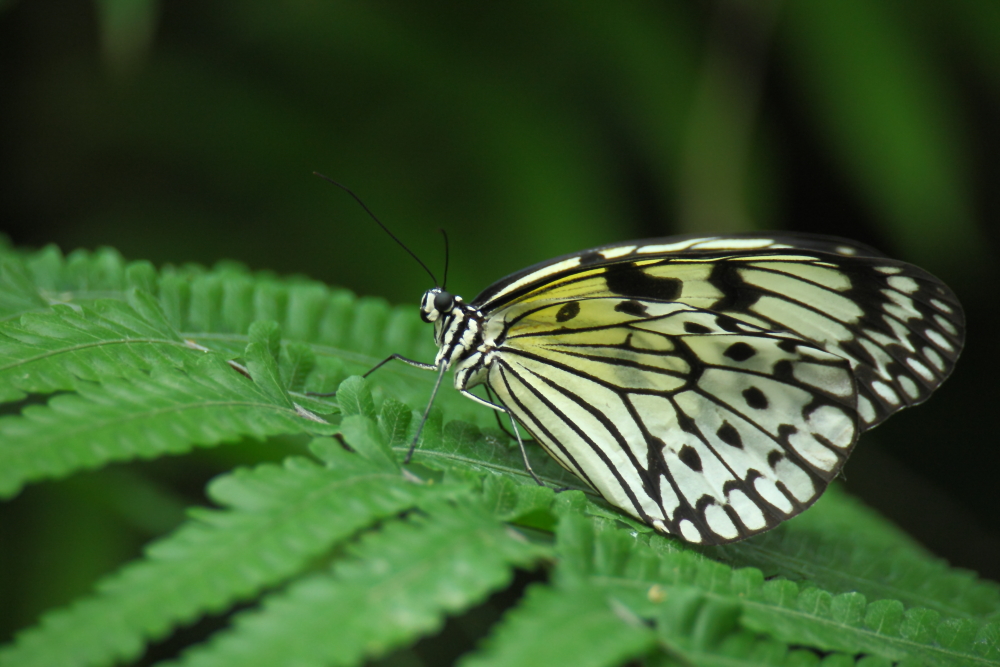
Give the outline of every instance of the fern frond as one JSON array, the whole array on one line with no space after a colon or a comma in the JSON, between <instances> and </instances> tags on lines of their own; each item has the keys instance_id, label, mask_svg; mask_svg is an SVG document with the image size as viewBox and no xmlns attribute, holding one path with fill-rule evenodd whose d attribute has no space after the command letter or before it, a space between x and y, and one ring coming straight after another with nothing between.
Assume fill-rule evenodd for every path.
<instances>
[{"instance_id":1,"label":"fern frond","mask_svg":"<svg viewBox=\"0 0 1000 667\"><path fill-rule=\"evenodd\" d=\"M0 496L16 493L25 483L45 478L56 478L83 469L92 468L114 461L186 452L195 447L236 441L245 436L261 439L278 434L303 433L333 433L336 426L303 417L290 403L279 401L214 355L202 355L201 359L181 369L158 365L148 374L125 367L120 370L121 378L106 378L102 385L79 380L73 382L77 393L54 396L45 406L29 406L18 416L0 417Z\"/></svg>"},{"instance_id":2,"label":"fern frond","mask_svg":"<svg viewBox=\"0 0 1000 667\"><path fill-rule=\"evenodd\" d=\"M186 360L194 360L200 354L162 323L141 315L126 303L111 300L97 302L91 306L55 306L44 312L24 314L18 322L0 322L0 401L20 401L28 392L41 394L73 390L77 379L99 382L107 378L118 378L131 369L148 370L155 364L182 366ZM148 299L137 295L133 302L155 309Z\"/></svg>"},{"instance_id":3,"label":"fern frond","mask_svg":"<svg viewBox=\"0 0 1000 667\"><path fill-rule=\"evenodd\" d=\"M44 309L54 303L65 303L75 299L92 300L109 296L121 298L131 288L149 284L148 276L154 272L149 262L136 262L128 266L118 253L111 249L102 249L94 253L78 250L65 259L55 245L36 252L21 252L12 249L0 254L0 289L5 295L0 301L0 320L11 319L22 314Z\"/></svg>"},{"instance_id":4,"label":"fern frond","mask_svg":"<svg viewBox=\"0 0 1000 667\"><path fill-rule=\"evenodd\" d=\"M6 251L0 258L0 321L6 320L23 313L44 309L49 305L39 292L24 264L16 260L16 256L8 255Z\"/></svg>"},{"instance_id":5,"label":"fern frond","mask_svg":"<svg viewBox=\"0 0 1000 667\"><path fill-rule=\"evenodd\" d=\"M850 540L843 534L816 532L808 522L798 522L773 534L754 539L745 544L720 550L717 555L738 566L757 566L768 576L778 575L809 582L835 593L857 591L872 599L887 598L900 600L908 606L927 607L948 616L971 618L1000 613L1000 587L996 583L978 578L974 573L949 567L946 562L911 544L879 545L879 532L856 531ZM850 504L851 498L835 493L824 499L823 506Z\"/></svg>"},{"instance_id":6,"label":"fern frond","mask_svg":"<svg viewBox=\"0 0 1000 667\"><path fill-rule=\"evenodd\" d=\"M835 483L810 510L776 530L738 544L724 546L711 551L714 557L720 557L737 566L759 567L769 577L779 575L795 580L808 581L834 593L858 591L873 599L888 598L901 600L908 606L926 607L950 616L973 618L1000 613L1000 584L980 579L973 573L949 567L946 562L932 555L893 525L842 491Z\"/></svg>"},{"instance_id":7,"label":"fern frond","mask_svg":"<svg viewBox=\"0 0 1000 667\"><path fill-rule=\"evenodd\" d=\"M469 608L511 580L514 566L526 567L551 551L521 539L489 514L470 494L449 503L422 503L425 514L388 524L348 549L348 559L338 562L332 572L310 576L265 600L260 609L238 615L233 628L186 655L177 664L189 667L302 665L359 664L363 657L376 657L441 627L445 614Z\"/></svg>"},{"instance_id":8,"label":"fern frond","mask_svg":"<svg viewBox=\"0 0 1000 667\"><path fill-rule=\"evenodd\" d=\"M854 656L843 653L830 652L820 661L815 651L790 645L772 638L739 628L740 605L731 601L715 598L695 588L673 590L669 600L664 601L656 618L657 635L665 646L667 655L674 656L682 663L704 666L749 667L796 667L800 665L822 665L826 667L854 667ZM864 665L892 664L870 655L863 660Z\"/></svg>"},{"instance_id":9,"label":"fern frond","mask_svg":"<svg viewBox=\"0 0 1000 667\"><path fill-rule=\"evenodd\" d=\"M995 665L1000 658L1000 645L996 644L997 623L943 617L936 611L916 607L907 609L899 600L878 600L870 602L860 592L835 595L817 588L799 586L787 580L774 580L765 584L744 607L741 622L744 627L793 644L813 646L820 649L873 654L893 661L908 660L925 665Z\"/></svg>"},{"instance_id":10,"label":"fern frond","mask_svg":"<svg viewBox=\"0 0 1000 667\"><path fill-rule=\"evenodd\" d=\"M442 425L440 412L433 412L424 428L420 444L414 453L413 463L435 470L463 470L474 473L501 473L526 484L535 485L525 468L524 461L515 441L496 428L482 429L473 424L457 421ZM529 442L527 447L532 466L540 479L552 488L590 490L579 479L560 466L537 445ZM396 448L397 454L405 454L408 444Z\"/></svg>"},{"instance_id":11,"label":"fern frond","mask_svg":"<svg viewBox=\"0 0 1000 667\"><path fill-rule=\"evenodd\" d=\"M576 516L564 516L558 531L560 564L556 580L564 585L601 587L643 617L656 617L670 601L692 595L705 595L722 609L738 608L739 624L734 626L779 640L785 644L853 654L866 653L895 661L906 660L933 665L972 665L995 664L1000 660L1000 645L997 641L997 622L986 619L948 618L935 611L917 607L906 608L899 600L868 601L864 595L854 592L836 595L811 585L800 585L786 579L765 580L762 572L755 568L732 569L655 535L640 540L597 519L595 524Z\"/></svg>"},{"instance_id":12,"label":"fern frond","mask_svg":"<svg viewBox=\"0 0 1000 667\"><path fill-rule=\"evenodd\" d=\"M315 441L313 449L326 463L322 466L301 458L291 458L281 467L266 463L252 470L240 470L214 481L209 488L210 496L227 509L198 511L176 532L150 546L145 557L97 584L97 593L44 617L39 625L21 633L13 644L0 650L0 665L26 667L95 665L133 658L141 652L144 641L164 636L172 627L195 620L201 614L222 610L300 572L311 560L325 553L358 530L435 497L446 497L456 492L455 486L414 484L360 457L343 451L335 441Z\"/></svg>"},{"instance_id":13,"label":"fern frond","mask_svg":"<svg viewBox=\"0 0 1000 667\"><path fill-rule=\"evenodd\" d=\"M92 253L77 250L64 259L57 248L50 247L38 252L0 257L0 322L11 322L12 348L4 348L6 331L0 329L0 358L13 364L0 363L0 401L18 400L26 393L45 393L72 389L71 376L98 381L124 364L144 368L161 355L171 362L193 344L232 359L241 358L249 340L247 332L252 323L267 320L278 322L282 336L281 369L284 385L291 391L331 392L347 375L366 371L394 352L418 359L432 359L435 353L433 341L413 307L390 308L384 300L362 297L301 278L280 279L264 274L253 274L231 263L209 270L194 266L156 270L147 262L126 262L113 250L105 249ZM398 362L380 369L378 389L410 405L426 401L434 377ZM488 426L494 417L472 406L450 386L444 386L435 403L451 416ZM63 313L49 329L44 321L58 304L70 304L82 321ZM116 308L108 301L128 302L136 313ZM112 350L111 363L99 364L103 350ZM134 359L119 351L128 340ZM111 325L117 316L123 316L120 330ZM106 315L112 322L104 322L98 315ZM34 321L36 312L43 321Z\"/></svg>"},{"instance_id":14,"label":"fern frond","mask_svg":"<svg viewBox=\"0 0 1000 667\"><path fill-rule=\"evenodd\" d=\"M647 654L656 644L656 634L639 618L600 589L579 586L566 591L537 585L530 588L516 609L508 614L481 651L470 655L458 663L463 667L520 667L524 665L599 667L626 664L628 660Z\"/></svg>"}]
</instances>

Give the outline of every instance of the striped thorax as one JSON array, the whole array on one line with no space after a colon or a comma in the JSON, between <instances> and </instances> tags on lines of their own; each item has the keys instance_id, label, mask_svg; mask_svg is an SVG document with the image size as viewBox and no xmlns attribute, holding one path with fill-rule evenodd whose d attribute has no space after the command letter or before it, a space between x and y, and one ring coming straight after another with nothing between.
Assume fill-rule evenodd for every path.
<instances>
[{"instance_id":1,"label":"striped thorax","mask_svg":"<svg viewBox=\"0 0 1000 667\"><path fill-rule=\"evenodd\" d=\"M491 346L484 344L483 335L483 314L475 308L463 302L462 297L449 293L438 286L425 292L421 301L420 311L423 321L434 324L435 342L439 348L435 361L435 367L445 370L455 368L455 388L462 390L483 382L484 359Z\"/></svg>"}]
</instances>

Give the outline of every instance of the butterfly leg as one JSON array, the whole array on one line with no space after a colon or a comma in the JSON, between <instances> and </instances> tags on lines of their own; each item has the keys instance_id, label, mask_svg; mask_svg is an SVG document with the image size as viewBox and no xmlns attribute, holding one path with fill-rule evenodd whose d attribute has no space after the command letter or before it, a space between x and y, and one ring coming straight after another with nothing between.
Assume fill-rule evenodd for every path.
<instances>
[{"instance_id":1,"label":"butterfly leg","mask_svg":"<svg viewBox=\"0 0 1000 667\"><path fill-rule=\"evenodd\" d=\"M440 387L442 380L447 369L443 364L440 369L432 365L425 365L418 362L413 362L397 355L394 355L382 362L383 364L393 358L397 358L412 364L418 367L424 367L429 370L437 370L439 371L427 406L423 414L406 456L404 460L404 464L409 464L427 419L437 393ZM369 373L375 370L374 368Z\"/></svg>"},{"instance_id":2,"label":"butterfly leg","mask_svg":"<svg viewBox=\"0 0 1000 667\"><path fill-rule=\"evenodd\" d=\"M518 436L508 430L501 420L499 415L499 411L494 411L498 426L504 433L513 439L517 439ZM492 390L489 387L489 385L483 384L485 390L490 401L495 401Z\"/></svg>"},{"instance_id":3,"label":"butterfly leg","mask_svg":"<svg viewBox=\"0 0 1000 667\"><path fill-rule=\"evenodd\" d=\"M381 361L362 375L363 378L366 378L384 365L390 361L395 360L401 361L411 366L424 370L437 370L437 365L415 361L398 354L393 354ZM315 392L306 392L307 395L317 397L332 397L336 395L336 392L329 392L325 393Z\"/></svg>"},{"instance_id":4,"label":"butterfly leg","mask_svg":"<svg viewBox=\"0 0 1000 667\"><path fill-rule=\"evenodd\" d=\"M361 376L366 378L381 367L390 361L395 360L401 361L411 366L424 370L438 370L438 367L434 364L415 361L398 354L393 354L388 357L377 364Z\"/></svg>"},{"instance_id":5,"label":"butterfly leg","mask_svg":"<svg viewBox=\"0 0 1000 667\"><path fill-rule=\"evenodd\" d=\"M489 401L473 394L467 390L459 390L462 394L476 402L491 408L497 411L506 413L510 418L515 437L518 443L524 462L527 471L539 486L546 486L536 474L533 469L528 458L526 450L518 429L513 415L506 407Z\"/></svg>"}]
</instances>

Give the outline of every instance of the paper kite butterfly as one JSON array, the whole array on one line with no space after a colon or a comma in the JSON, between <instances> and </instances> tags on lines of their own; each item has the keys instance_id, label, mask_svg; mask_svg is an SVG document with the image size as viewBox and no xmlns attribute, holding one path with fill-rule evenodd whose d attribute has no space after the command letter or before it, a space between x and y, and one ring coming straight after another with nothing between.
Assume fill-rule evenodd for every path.
<instances>
[{"instance_id":1,"label":"paper kite butterfly","mask_svg":"<svg viewBox=\"0 0 1000 667\"><path fill-rule=\"evenodd\" d=\"M408 363L440 373L453 369L456 388L472 399L508 413L529 432L553 458L600 493L610 503L662 532L696 543L720 545L770 529L811 506L841 469L860 435L900 409L923 402L949 376L963 346L964 314L951 289L919 267L887 258L865 245L830 237L785 233L704 237L673 237L616 244L567 255L528 268L491 285L470 303L438 286L425 292L420 307L423 320L433 323L438 353L434 364ZM498 401L491 402L469 393L468 388L484 383Z\"/></svg>"}]
</instances>

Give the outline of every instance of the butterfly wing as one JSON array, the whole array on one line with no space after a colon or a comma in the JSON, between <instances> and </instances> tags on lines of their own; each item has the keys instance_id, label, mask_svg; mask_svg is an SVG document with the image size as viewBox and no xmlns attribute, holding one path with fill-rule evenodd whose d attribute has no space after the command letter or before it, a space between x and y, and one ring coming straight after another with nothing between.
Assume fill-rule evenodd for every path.
<instances>
[{"instance_id":1,"label":"butterfly wing","mask_svg":"<svg viewBox=\"0 0 1000 667\"><path fill-rule=\"evenodd\" d=\"M856 389L849 362L798 338L779 336L733 318L682 304L615 297L522 302L506 311L506 335L489 368L488 383L508 408L559 463L596 488L607 500L657 528L693 542L713 544L737 540L768 529L808 507L838 472L857 439Z\"/></svg>"},{"instance_id":2,"label":"butterfly wing","mask_svg":"<svg viewBox=\"0 0 1000 667\"><path fill-rule=\"evenodd\" d=\"M835 238L810 235L784 234L723 237L673 237L614 245L562 257L527 269L494 284L472 303L493 318L508 320L513 308L538 302L605 297L618 297L679 303L726 315L765 330L804 340L850 362L857 383L858 407L862 428L871 428L899 409L920 403L949 376L964 343L963 311L952 291L932 275L912 265L886 258L867 246Z\"/></svg>"}]
</instances>

